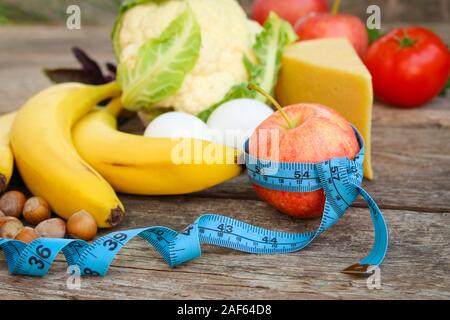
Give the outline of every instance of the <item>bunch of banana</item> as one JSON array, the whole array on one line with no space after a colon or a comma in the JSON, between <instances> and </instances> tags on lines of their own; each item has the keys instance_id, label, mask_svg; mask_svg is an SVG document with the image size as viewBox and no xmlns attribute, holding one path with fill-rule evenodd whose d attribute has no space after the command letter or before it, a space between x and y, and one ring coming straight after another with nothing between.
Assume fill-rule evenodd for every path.
<instances>
[{"instance_id":1,"label":"bunch of banana","mask_svg":"<svg viewBox=\"0 0 450 320\"><path fill-rule=\"evenodd\" d=\"M39 93L30 99L19 111L13 124L11 132L11 144L19 172L30 191L35 195L45 198L56 213L67 219L74 213L81 210L89 211L95 219L99 227L109 227L117 225L122 220L124 213L124 208L114 191L107 181L83 160L78 154L72 143L71 131L74 124L91 110L100 102L108 98L118 96L121 92L116 83L99 86L90 86L72 83L53 86Z\"/></svg>"},{"instance_id":2,"label":"bunch of banana","mask_svg":"<svg viewBox=\"0 0 450 320\"><path fill-rule=\"evenodd\" d=\"M118 132L116 117L122 107L119 98L113 99L106 109L94 109L98 103L108 98L118 97L121 92L116 82L101 86L91 86L73 83L57 85L44 90L28 100L18 113L8 114L0 118L0 190L5 188L12 174L13 164L13 153L19 171L26 185L33 194L45 198L56 213L67 220L76 211L85 210L92 214L100 228L113 227L120 223L124 215L124 208L114 191L132 194L147 195L169 195L190 193L206 189L239 175L242 168L237 164L238 150L210 142L191 139L174 139L151 138Z\"/></svg>"},{"instance_id":3,"label":"bunch of banana","mask_svg":"<svg viewBox=\"0 0 450 320\"><path fill-rule=\"evenodd\" d=\"M178 139L152 138L124 133L117 130L116 115L121 108L120 99L115 99L106 109L96 110L90 113L78 122L73 129L73 142L81 157L103 176L117 191L130 194L149 195L169 195L190 193L206 189L237 176L241 173L241 167L237 163L238 150L210 142L201 141L192 139Z\"/></svg>"},{"instance_id":4,"label":"bunch of banana","mask_svg":"<svg viewBox=\"0 0 450 320\"><path fill-rule=\"evenodd\" d=\"M14 162L13 155L10 146L10 131L11 127L17 113L9 113L0 117L0 193L6 190L8 184L13 172Z\"/></svg>"}]
</instances>

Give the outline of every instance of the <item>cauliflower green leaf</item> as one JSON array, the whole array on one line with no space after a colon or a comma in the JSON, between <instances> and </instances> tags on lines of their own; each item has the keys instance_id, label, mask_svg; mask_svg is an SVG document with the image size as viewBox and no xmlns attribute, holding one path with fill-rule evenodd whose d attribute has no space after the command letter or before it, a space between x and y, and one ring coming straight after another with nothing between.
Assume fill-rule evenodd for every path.
<instances>
[{"instance_id":1,"label":"cauliflower green leaf","mask_svg":"<svg viewBox=\"0 0 450 320\"><path fill-rule=\"evenodd\" d=\"M122 26L124 15L128 10L136 6L152 2L155 3L160 3L167 0L125 0L121 5L119 10L119 14L115 22L112 30L111 35L113 46L117 59L119 59L120 55L121 49L119 41L120 31Z\"/></svg>"},{"instance_id":2,"label":"cauliflower green leaf","mask_svg":"<svg viewBox=\"0 0 450 320\"><path fill-rule=\"evenodd\" d=\"M278 80L279 73L281 68L281 62L282 54L285 48L297 40L297 36L289 23L279 18L276 14L272 12L264 25L264 29L257 37L253 50L256 57L256 62L254 63L247 57L243 58L249 77L249 82L259 86L267 92L273 93L276 84ZM197 115L201 120L206 121L214 110L222 104L228 101L241 98L255 98L267 104L267 99L254 91L248 90L248 83L242 83L231 88L222 101L214 105Z\"/></svg>"},{"instance_id":3,"label":"cauliflower green leaf","mask_svg":"<svg viewBox=\"0 0 450 320\"><path fill-rule=\"evenodd\" d=\"M131 65L125 61L120 61L118 68L117 79L123 91L122 101L126 109L133 111L144 110L149 110L156 104L162 100L173 95L180 89L186 76L195 66L199 57L201 44L201 32L200 27L190 7L186 5L186 8L163 32L158 38L151 39L146 42L139 48L135 62Z\"/></svg>"}]
</instances>

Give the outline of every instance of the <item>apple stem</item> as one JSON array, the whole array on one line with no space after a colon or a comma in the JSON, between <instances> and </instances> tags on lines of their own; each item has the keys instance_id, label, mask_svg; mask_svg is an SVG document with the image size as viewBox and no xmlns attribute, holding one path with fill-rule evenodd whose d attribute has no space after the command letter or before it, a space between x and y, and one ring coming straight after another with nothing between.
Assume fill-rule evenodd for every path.
<instances>
[{"instance_id":1,"label":"apple stem","mask_svg":"<svg viewBox=\"0 0 450 320\"><path fill-rule=\"evenodd\" d=\"M282 116L285 120L288 125L289 129L293 129L295 127L294 126L286 113L281 106L271 95L261 88L255 84L249 83L248 85L248 89L256 91L262 95L270 101L276 108L281 114Z\"/></svg>"},{"instance_id":2,"label":"apple stem","mask_svg":"<svg viewBox=\"0 0 450 320\"><path fill-rule=\"evenodd\" d=\"M332 10L331 13L332 15L336 15L338 14L341 3L341 0L335 0L333 4Z\"/></svg>"}]
</instances>

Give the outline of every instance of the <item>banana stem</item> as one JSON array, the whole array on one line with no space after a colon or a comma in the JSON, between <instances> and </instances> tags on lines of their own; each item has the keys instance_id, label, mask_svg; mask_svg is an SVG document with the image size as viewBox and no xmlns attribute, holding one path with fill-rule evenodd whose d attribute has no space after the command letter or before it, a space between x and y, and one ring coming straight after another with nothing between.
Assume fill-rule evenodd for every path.
<instances>
[{"instance_id":1,"label":"banana stem","mask_svg":"<svg viewBox=\"0 0 450 320\"><path fill-rule=\"evenodd\" d=\"M123 109L123 105L121 99L121 97L116 97L109 102L105 109L105 111L111 114L116 118Z\"/></svg>"},{"instance_id":2,"label":"banana stem","mask_svg":"<svg viewBox=\"0 0 450 320\"><path fill-rule=\"evenodd\" d=\"M288 116L284 111L280 104L268 93L258 86L251 83L247 85L250 90L254 90L256 91L268 99L277 109L281 114L285 120L288 125L289 129L291 129L295 128L295 127L291 121Z\"/></svg>"},{"instance_id":3,"label":"banana stem","mask_svg":"<svg viewBox=\"0 0 450 320\"><path fill-rule=\"evenodd\" d=\"M331 13L332 15L336 15L338 14L341 3L341 0L335 0L333 4L332 10Z\"/></svg>"},{"instance_id":4,"label":"banana stem","mask_svg":"<svg viewBox=\"0 0 450 320\"><path fill-rule=\"evenodd\" d=\"M100 85L92 86L96 90L98 90L105 93L108 97L106 98L114 98L120 96L121 92L121 89L119 85L116 81L112 81L112 82L105 84Z\"/></svg>"}]
</instances>

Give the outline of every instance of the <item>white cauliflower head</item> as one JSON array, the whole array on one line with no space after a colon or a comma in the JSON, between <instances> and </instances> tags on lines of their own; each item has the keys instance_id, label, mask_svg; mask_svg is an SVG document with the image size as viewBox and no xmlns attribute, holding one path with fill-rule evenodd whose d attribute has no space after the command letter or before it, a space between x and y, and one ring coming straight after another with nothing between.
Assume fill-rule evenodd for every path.
<instances>
[{"instance_id":1,"label":"white cauliflower head","mask_svg":"<svg viewBox=\"0 0 450 320\"><path fill-rule=\"evenodd\" d=\"M194 61L190 61L180 65L185 66L184 70L172 69L172 75L177 72L182 79L177 79L168 91L158 92L160 98L148 99L151 105L145 105L142 101L129 109L169 108L193 114L197 114L222 100L232 87L248 80L248 75L244 62L244 57L253 57L252 48L255 42L256 36L262 29L257 23L248 19L245 13L236 0L150 0L141 4L142 0L136 5L130 5L124 4L125 9L117 22L113 35L114 45L119 64L119 82L126 86L133 77L139 78L135 69L138 64L142 46L156 39L160 41L153 44L157 52L161 53L162 58L155 58L161 60L166 56L171 54L164 45L161 38L170 26L188 7L193 16L191 20L187 18L182 22L191 27L192 32L188 35L186 30L178 29L178 33L172 31L181 39L185 39L185 45L195 42L195 26L199 27L200 39L198 51ZM179 47L172 50L183 50L184 43L180 40ZM190 48L192 57L196 48ZM175 41L170 44L176 47L178 45ZM188 59L185 53L183 59ZM192 68L186 67L192 63Z\"/></svg>"}]
</instances>

